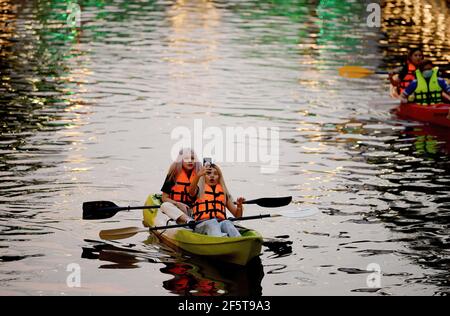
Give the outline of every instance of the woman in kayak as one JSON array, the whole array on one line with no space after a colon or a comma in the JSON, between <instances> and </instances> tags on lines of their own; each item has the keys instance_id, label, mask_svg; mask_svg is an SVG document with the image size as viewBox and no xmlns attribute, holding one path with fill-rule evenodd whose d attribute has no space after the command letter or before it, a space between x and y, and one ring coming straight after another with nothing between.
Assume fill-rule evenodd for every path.
<instances>
[{"instance_id":1,"label":"woman in kayak","mask_svg":"<svg viewBox=\"0 0 450 316\"><path fill-rule=\"evenodd\" d=\"M227 189L221 169L215 164L211 164L205 166L195 175L190 187L189 192L191 196L197 196L197 200L193 203L192 212L192 216L195 221L203 221L195 226L195 232L213 236L222 236L237 237L241 236L239 232L235 227L231 221L227 220L226 212L227 208L235 217L241 217L243 213L243 202L246 200L242 197L238 198L235 205L233 200Z\"/></svg>"},{"instance_id":2,"label":"woman in kayak","mask_svg":"<svg viewBox=\"0 0 450 316\"><path fill-rule=\"evenodd\" d=\"M170 218L177 221L178 224L186 223L193 219L189 218L190 208L197 197L189 195L189 188L193 180L202 167L195 153L192 149L181 149L176 160L170 167L162 189L162 200L161 211Z\"/></svg>"},{"instance_id":3,"label":"woman in kayak","mask_svg":"<svg viewBox=\"0 0 450 316\"><path fill-rule=\"evenodd\" d=\"M445 79L438 77L439 69L438 67L433 67L433 63L429 60L425 60L421 65L419 70L416 71L416 75L417 79L411 82L411 84L402 92L401 99L402 103L408 103L408 97L415 93L415 103L426 105L437 104L450 101L450 85L448 85Z\"/></svg>"},{"instance_id":4,"label":"woman in kayak","mask_svg":"<svg viewBox=\"0 0 450 316\"><path fill-rule=\"evenodd\" d=\"M389 74L389 78L391 82L391 84L395 90L392 94L393 97L398 98L401 94L408 86L412 81L416 79L416 71L424 59L424 55L422 49L418 48L415 48L410 50L405 64L401 67L395 70Z\"/></svg>"}]
</instances>

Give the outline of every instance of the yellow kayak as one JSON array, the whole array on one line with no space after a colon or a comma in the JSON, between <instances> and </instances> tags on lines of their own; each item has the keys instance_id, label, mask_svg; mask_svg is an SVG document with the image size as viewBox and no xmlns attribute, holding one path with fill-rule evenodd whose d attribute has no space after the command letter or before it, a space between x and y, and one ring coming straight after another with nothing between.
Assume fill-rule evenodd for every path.
<instances>
[{"instance_id":1,"label":"yellow kayak","mask_svg":"<svg viewBox=\"0 0 450 316\"><path fill-rule=\"evenodd\" d=\"M175 228L163 230L152 231L162 242L175 249L181 249L192 254L245 266L252 259L260 254L263 241L262 236L256 231L240 227L236 227L240 230L242 237L216 237L196 233L187 228ZM143 222L144 226L149 227L163 226L167 225L169 218L158 209L145 209L143 212ZM161 195L153 194L147 198L145 205L148 206L161 205ZM168 224L174 224L173 222Z\"/></svg>"}]
</instances>

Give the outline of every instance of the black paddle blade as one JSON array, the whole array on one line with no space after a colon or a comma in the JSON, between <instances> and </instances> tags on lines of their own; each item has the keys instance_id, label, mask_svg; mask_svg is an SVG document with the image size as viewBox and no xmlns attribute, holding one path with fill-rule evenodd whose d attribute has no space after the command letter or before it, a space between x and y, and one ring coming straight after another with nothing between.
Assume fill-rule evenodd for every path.
<instances>
[{"instance_id":1,"label":"black paddle blade","mask_svg":"<svg viewBox=\"0 0 450 316\"><path fill-rule=\"evenodd\" d=\"M83 202L83 219L88 220L106 219L114 216L119 210L118 206L112 202L108 201L94 201L90 202Z\"/></svg>"},{"instance_id":2,"label":"black paddle blade","mask_svg":"<svg viewBox=\"0 0 450 316\"><path fill-rule=\"evenodd\" d=\"M266 198L262 198L246 202L244 203L247 204L257 204L257 205L262 207L273 208L280 207L288 205L292 202L292 196L288 196L290 197L280 197Z\"/></svg>"}]
</instances>

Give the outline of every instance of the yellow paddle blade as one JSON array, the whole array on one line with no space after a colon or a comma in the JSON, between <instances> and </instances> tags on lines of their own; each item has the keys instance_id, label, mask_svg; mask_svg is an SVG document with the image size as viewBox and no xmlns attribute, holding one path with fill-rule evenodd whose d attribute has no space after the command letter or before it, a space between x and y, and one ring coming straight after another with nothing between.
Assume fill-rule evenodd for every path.
<instances>
[{"instance_id":1,"label":"yellow paddle blade","mask_svg":"<svg viewBox=\"0 0 450 316\"><path fill-rule=\"evenodd\" d=\"M127 228L104 230L100 231L99 236L101 239L106 240L115 240L128 238L133 236L140 232L144 232L149 230L148 229L144 229L137 227L127 227Z\"/></svg>"},{"instance_id":2,"label":"yellow paddle blade","mask_svg":"<svg viewBox=\"0 0 450 316\"><path fill-rule=\"evenodd\" d=\"M370 75L375 74L375 71L373 71L369 69L357 66L344 66L340 68L339 69L339 75L346 78L354 78L358 79L359 78L363 78Z\"/></svg>"}]
</instances>

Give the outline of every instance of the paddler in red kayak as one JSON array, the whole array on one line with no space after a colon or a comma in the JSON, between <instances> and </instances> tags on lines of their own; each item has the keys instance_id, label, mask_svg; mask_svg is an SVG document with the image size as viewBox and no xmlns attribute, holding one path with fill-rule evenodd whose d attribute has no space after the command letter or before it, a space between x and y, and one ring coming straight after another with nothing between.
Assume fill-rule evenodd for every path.
<instances>
[{"instance_id":1,"label":"paddler in red kayak","mask_svg":"<svg viewBox=\"0 0 450 316\"><path fill-rule=\"evenodd\" d=\"M190 209L195 201L196 197L189 194L189 188L197 173L201 170L202 166L195 153L192 149L181 149L176 160L170 167L162 189L162 200L161 211L170 218L177 221L177 223L182 224L186 223L193 219L189 218Z\"/></svg>"},{"instance_id":2,"label":"paddler in red kayak","mask_svg":"<svg viewBox=\"0 0 450 316\"><path fill-rule=\"evenodd\" d=\"M192 211L192 216L195 221L203 221L195 227L195 232L212 236L225 237L223 236L236 237L241 236L239 232L235 227L231 221L226 220L226 213L227 209L236 217L241 217L243 213L243 202L246 200L242 197L238 198L235 205L233 200L227 189L221 169L215 164L210 164L205 166L195 175L190 187L189 192L191 196L197 196L196 200L193 204Z\"/></svg>"},{"instance_id":3,"label":"paddler in red kayak","mask_svg":"<svg viewBox=\"0 0 450 316\"><path fill-rule=\"evenodd\" d=\"M410 83L416 79L416 72L424 59L424 55L422 49L418 48L412 48L408 54L406 63L401 67L395 70L389 74L389 78L394 89L391 94L394 98L398 98L401 94L407 87Z\"/></svg>"},{"instance_id":4,"label":"paddler in red kayak","mask_svg":"<svg viewBox=\"0 0 450 316\"><path fill-rule=\"evenodd\" d=\"M450 85L448 85L445 79L438 77L439 69L438 67L434 67L433 62L429 60L425 60L421 65L419 70L416 71L416 80L412 81L410 85L402 92L401 99L402 103L408 103L408 97L415 93L415 98L414 102L425 106L428 105L444 103L450 101L449 95L450 93Z\"/></svg>"}]
</instances>

